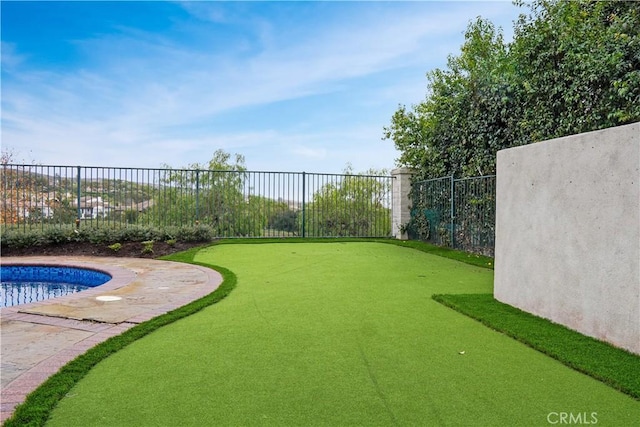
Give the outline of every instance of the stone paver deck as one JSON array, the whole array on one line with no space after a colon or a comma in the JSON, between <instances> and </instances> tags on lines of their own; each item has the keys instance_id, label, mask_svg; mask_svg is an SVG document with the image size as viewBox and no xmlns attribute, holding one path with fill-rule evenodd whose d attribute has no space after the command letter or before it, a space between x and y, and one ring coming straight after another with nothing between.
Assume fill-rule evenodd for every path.
<instances>
[{"instance_id":1,"label":"stone paver deck","mask_svg":"<svg viewBox=\"0 0 640 427\"><path fill-rule=\"evenodd\" d=\"M96 345L131 328L135 325L180 307L213 292L222 283L222 277L217 271L194 265L166 261L132 258L85 257L41 257L11 257L2 259L2 265L29 264L87 267L104 271L113 276L110 281L93 289L41 302L10 307L0 308L0 354L1 358L0 375L0 423L10 417L15 407L24 401L26 396L67 363ZM120 297L113 301L100 301L99 296Z\"/></svg>"}]
</instances>

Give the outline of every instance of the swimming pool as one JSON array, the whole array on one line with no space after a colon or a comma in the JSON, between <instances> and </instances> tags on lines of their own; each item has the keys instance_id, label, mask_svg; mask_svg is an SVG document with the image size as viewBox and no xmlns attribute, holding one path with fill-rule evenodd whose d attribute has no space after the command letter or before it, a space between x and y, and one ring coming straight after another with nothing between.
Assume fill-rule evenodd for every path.
<instances>
[{"instance_id":1,"label":"swimming pool","mask_svg":"<svg viewBox=\"0 0 640 427\"><path fill-rule=\"evenodd\" d=\"M0 307L7 307L35 302L58 297L78 292L101 285L111 280L112 276L102 271L85 268L45 265L5 265L0 267L1 286L0 291Z\"/></svg>"}]
</instances>

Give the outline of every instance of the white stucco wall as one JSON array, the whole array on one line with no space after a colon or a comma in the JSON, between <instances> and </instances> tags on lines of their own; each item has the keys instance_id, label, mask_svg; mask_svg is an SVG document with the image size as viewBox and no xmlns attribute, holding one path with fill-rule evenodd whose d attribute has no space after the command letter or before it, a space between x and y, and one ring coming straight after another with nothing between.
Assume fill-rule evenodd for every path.
<instances>
[{"instance_id":1,"label":"white stucco wall","mask_svg":"<svg viewBox=\"0 0 640 427\"><path fill-rule=\"evenodd\" d=\"M640 123L566 137L500 151L497 158L496 233L494 294L496 299L640 355Z\"/></svg>"}]
</instances>

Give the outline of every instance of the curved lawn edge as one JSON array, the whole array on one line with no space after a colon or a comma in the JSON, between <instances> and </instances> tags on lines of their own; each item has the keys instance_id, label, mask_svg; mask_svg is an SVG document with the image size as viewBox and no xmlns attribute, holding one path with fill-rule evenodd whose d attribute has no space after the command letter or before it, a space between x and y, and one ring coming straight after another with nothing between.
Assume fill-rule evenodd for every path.
<instances>
[{"instance_id":1,"label":"curved lawn edge","mask_svg":"<svg viewBox=\"0 0 640 427\"><path fill-rule=\"evenodd\" d=\"M223 267L193 261L193 257L199 248L168 256L161 259L188 263L214 269L222 275L223 281L217 289L210 294L179 308L142 323L117 336L110 338L94 347L62 367L58 372L49 378L35 390L29 394L24 402L16 407L12 416L3 423L4 427L40 426L44 425L57 404L96 364L135 341L164 326L195 313L222 300L235 288L237 281L235 273Z\"/></svg>"},{"instance_id":2,"label":"curved lawn edge","mask_svg":"<svg viewBox=\"0 0 640 427\"><path fill-rule=\"evenodd\" d=\"M432 296L434 300L520 342L557 360L570 368L585 374L611 387L640 401L640 356L575 331L496 300L492 294L437 294Z\"/></svg>"},{"instance_id":3,"label":"curved lawn edge","mask_svg":"<svg viewBox=\"0 0 640 427\"><path fill-rule=\"evenodd\" d=\"M257 244L280 243L343 243L356 242L385 243L417 250L484 268L493 268L493 258L467 253L437 246L420 241L407 241L392 239L368 238L265 238L255 239L242 238L238 239L221 239L206 245L196 247L158 259L187 263L213 269L222 275L223 281L214 292L177 309L142 323L97 345L67 364L28 395L24 402L16 407L11 417L3 423L3 427L43 426L57 404L96 364L135 341L164 326L195 313L222 300L235 288L237 281L235 273L223 267L194 261L196 253L205 248L221 244Z\"/></svg>"}]
</instances>

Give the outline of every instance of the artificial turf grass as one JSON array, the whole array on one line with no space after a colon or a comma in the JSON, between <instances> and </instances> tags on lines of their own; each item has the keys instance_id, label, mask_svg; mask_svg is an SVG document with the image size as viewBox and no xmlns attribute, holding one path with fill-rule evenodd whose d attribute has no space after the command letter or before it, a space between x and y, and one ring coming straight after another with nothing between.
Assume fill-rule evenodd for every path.
<instances>
[{"instance_id":1,"label":"artificial turf grass","mask_svg":"<svg viewBox=\"0 0 640 427\"><path fill-rule=\"evenodd\" d=\"M490 327L558 360L567 366L601 381L622 392L640 400L640 356L579 333L565 327L498 301L490 294L435 294L433 299Z\"/></svg>"},{"instance_id":2,"label":"artificial turf grass","mask_svg":"<svg viewBox=\"0 0 640 427\"><path fill-rule=\"evenodd\" d=\"M24 402L16 407L12 416L3 423L3 427L44 426L54 408L85 375L98 363L135 341L162 327L199 311L206 307L222 300L235 288L237 281L235 274L226 268L204 264L193 261L193 257L199 248L195 248L164 258L213 268L223 276L223 281L215 291L208 295L179 308L144 322L130 329L99 344L65 365L55 374L50 377L34 391L28 395Z\"/></svg>"},{"instance_id":3,"label":"artificial turf grass","mask_svg":"<svg viewBox=\"0 0 640 427\"><path fill-rule=\"evenodd\" d=\"M430 254L458 261L468 264L494 270L494 259L488 256L464 252L446 247L442 247L421 241L413 240L394 240L386 240L382 242L398 245L402 247L406 247L418 250Z\"/></svg>"},{"instance_id":4,"label":"artificial turf grass","mask_svg":"<svg viewBox=\"0 0 640 427\"><path fill-rule=\"evenodd\" d=\"M205 419L209 425L434 425L546 425L549 411L598 411L601 424L624 425L640 418L640 407L633 400L534 351L432 301L433 291L491 291L491 272L409 250L399 250L375 244L308 245L219 245L198 253L196 261L224 265L237 273L238 287L223 303L170 325L133 344L100 365L73 390L74 398L64 400L54 413L52 425L202 425Z\"/></svg>"},{"instance_id":5,"label":"artificial turf grass","mask_svg":"<svg viewBox=\"0 0 640 427\"><path fill-rule=\"evenodd\" d=\"M237 239L222 239L215 242L211 245L222 244L245 244L249 243L254 244L291 243L344 243L348 242L352 243L356 242L385 243L402 247L411 248L426 253L462 262L467 264L490 269L494 269L494 259L488 256L465 252L445 247L439 246L419 240L402 240L391 238L354 238L350 237L320 238L282 237L284 238Z\"/></svg>"},{"instance_id":6,"label":"artificial turf grass","mask_svg":"<svg viewBox=\"0 0 640 427\"><path fill-rule=\"evenodd\" d=\"M39 426L44 425L54 407L83 376L94 366L101 361L129 344L163 326L194 313L225 298L237 284L237 278L233 272L223 267L193 261L195 254L207 245L166 256L159 259L193 264L215 269L223 275L223 281L216 291L211 294L189 304L143 323L90 349L85 353L68 363L27 396L24 402L15 408L12 416L1 425L8 427L21 426ZM265 243L280 242L284 239L265 239L261 241L251 240L226 239L213 242L212 245L224 243ZM294 238L289 240L295 242L299 240ZM316 241L328 241L320 239Z\"/></svg>"},{"instance_id":7,"label":"artificial turf grass","mask_svg":"<svg viewBox=\"0 0 640 427\"><path fill-rule=\"evenodd\" d=\"M491 294L433 295L434 300L442 303L536 349L583 373L591 376L635 398L640 400L640 357L631 353L573 331L561 325L556 324L495 300ZM406 241L391 239L360 239L359 241L369 241L385 243L411 248L427 253L459 261L476 266L493 269L493 258L481 255L467 253L414 240ZM316 242L331 241L326 239L311 239ZM350 241L345 239L335 239L339 241ZM277 240L263 242L270 243Z\"/></svg>"},{"instance_id":8,"label":"artificial turf grass","mask_svg":"<svg viewBox=\"0 0 640 427\"><path fill-rule=\"evenodd\" d=\"M193 262L193 255L198 251L196 250L189 254L182 254L182 260L187 262L189 261ZM201 265L209 266L209 264L207 263L197 263ZM372 379L372 381L375 381L375 374ZM391 242L385 241L382 242L389 243ZM446 405L443 405L443 407L446 407ZM380 394L383 396L383 393ZM391 414L392 416L394 415L392 414ZM22 424L21 424L19 425L24 425Z\"/></svg>"}]
</instances>

